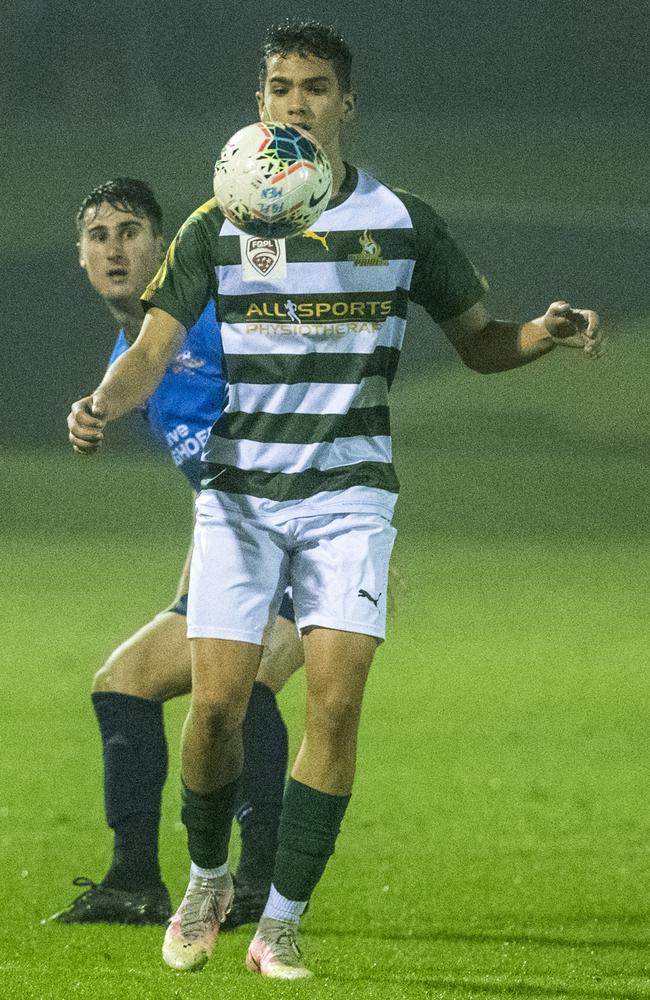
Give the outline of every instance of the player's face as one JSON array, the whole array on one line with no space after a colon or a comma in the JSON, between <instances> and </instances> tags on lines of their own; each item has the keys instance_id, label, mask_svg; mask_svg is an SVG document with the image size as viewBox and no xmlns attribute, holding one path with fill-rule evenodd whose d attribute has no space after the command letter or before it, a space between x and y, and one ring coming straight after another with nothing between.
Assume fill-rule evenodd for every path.
<instances>
[{"instance_id":1,"label":"player's face","mask_svg":"<svg viewBox=\"0 0 650 1000\"><path fill-rule=\"evenodd\" d=\"M342 93L332 63L312 55L303 57L296 53L287 56L275 55L268 59L264 91L257 94L259 114L262 120L275 121L302 126L312 133L328 153L339 152L340 133L343 123L352 116L356 99L354 93Z\"/></svg>"},{"instance_id":2,"label":"player's face","mask_svg":"<svg viewBox=\"0 0 650 1000\"><path fill-rule=\"evenodd\" d=\"M146 286L155 274L162 260L164 249L161 238L153 233L150 220L129 211L120 210L103 201L98 207L91 207L85 212L79 243L79 257L81 266L86 270L90 283L100 296L109 302L120 303L137 302Z\"/></svg>"}]
</instances>

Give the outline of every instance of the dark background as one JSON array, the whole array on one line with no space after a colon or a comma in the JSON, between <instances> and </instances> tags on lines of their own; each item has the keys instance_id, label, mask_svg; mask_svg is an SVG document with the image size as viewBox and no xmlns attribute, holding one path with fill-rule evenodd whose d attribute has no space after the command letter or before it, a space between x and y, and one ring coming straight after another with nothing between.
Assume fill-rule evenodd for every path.
<instances>
[{"instance_id":1,"label":"dark background","mask_svg":"<svg viewBox=\"0 0 650 1000\"><path fill-rule=\"evenodd\" d=\"M2 130L3 206L0 246L2 277L2 443L65 446L65 416L71 401L95 386L114 338L110 317L88 286L76 262L74 216L85 193L112 175L129 174L150 180L163 203L170 237L184 217L209 195L212 164L228 135L256 117L254 100L259 44L265 25L290 13L330 21L347 37L355 56L355 81L360 100L358 120L348 139L349 158L387 181L414 190L435 205L492 284L491 309L500 316L523 319L543 312L550 300L561 297L598 308L613 331L650 313L647 267L650 218L647 195L648 4L574 0L421 3L404 6L382 1L368 4L182 3L165 0L84 5L25 0L3 5L0 104L7 112ZM456 363L439 331L416 311L407 339L402 373ZM117 429L115 442L130 447L133 435Z\"/></svg>"}]
</instances>

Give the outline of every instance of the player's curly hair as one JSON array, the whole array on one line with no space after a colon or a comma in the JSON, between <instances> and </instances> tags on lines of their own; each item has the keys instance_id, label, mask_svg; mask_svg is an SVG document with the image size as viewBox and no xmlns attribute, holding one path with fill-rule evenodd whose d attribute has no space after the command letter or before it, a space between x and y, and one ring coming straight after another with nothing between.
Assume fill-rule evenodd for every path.
<instances>
[{"instance_id":1,"label":"player's curly hair","mask_svg":"<svg viewBox=\"0 0 650 1000\"><path fill-rule=\"evenodd\" d=\"M138 216L147 218L150 222L154 235L160 235L162 231L163 216L161 207L157 200L151 187L143 181L127 177L119 177L108 181L96 187L84 198L77 212L76 220L78 232L82 230L86 211L90 208L98 208L105 201L117 210L131 212Z\"/></svg>"},{"instance_id":2,"label":"player's curly hair","mask_svg":"<svg viewBox=\"0 0 650 1000\"><path fill-rule=\"evenodd\" d=\"M343 38L333 27L314 20L287 20L269 27L263 40L259 76L260 89L263 90L266 80L268 59L274 55L286 56L295 53L303 57L312 55L322 59L331 61L341 90L346 93L351 90L351 71L352 57L349 47Z\"/></svg>"}]
</instances>

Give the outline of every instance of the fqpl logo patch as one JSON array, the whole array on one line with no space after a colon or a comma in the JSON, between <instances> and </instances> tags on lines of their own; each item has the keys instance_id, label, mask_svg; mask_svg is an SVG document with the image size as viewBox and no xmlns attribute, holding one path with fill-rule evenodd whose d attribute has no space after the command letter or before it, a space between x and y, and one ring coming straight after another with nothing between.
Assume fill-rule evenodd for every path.
<instances>
[{"instance_id":1,"label":"fqpl logo patch","mask_svg":"<svg viewBox=\"0 0 650 1000\"><path fill-rule=\"evenodd\" d=\"M242 277L244 281L253 281L277 279L286 277L286 246L285 241L272 238L256 237L244 237L240 237L242 256Z\"/></svg>"},{"instance_id":2,"label":"fqpl logo patch","mask_svg":"<svg viewBox=\"0 0 650 1000\"><path fill-rule=\"evenodd\" d=\"M248 259L256 270L263 276L267 275L275 266L279 260L280 254L279 246L277 240L268 238L253 238L248 241L246 253Z\"/></svg>"}]
</instances>

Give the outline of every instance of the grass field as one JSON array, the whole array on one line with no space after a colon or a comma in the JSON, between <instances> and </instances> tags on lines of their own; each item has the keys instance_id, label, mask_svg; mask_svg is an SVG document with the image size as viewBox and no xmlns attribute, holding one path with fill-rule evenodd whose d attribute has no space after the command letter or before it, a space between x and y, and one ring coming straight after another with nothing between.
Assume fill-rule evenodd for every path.
<instances>
[{"instance_id":1,"label":"grass field","mask_svg":"<svg viewBox=\"0 0 650 1000\"><path fill-rule=\"evenodd\" d=\"M99 742L87 695L91 674L114 645L170 599L190 528L183 482L164 465L117 457L107 448L101 459L83 462L64 451L5 455L2 531L4 662L0 827L3 863L0 997L41 1000L289 997L395 1000L402 998L557 998L634 1000L650 996L647 620L648 560L647 507L648 455L643 422L650 355L642 329L615 334L610 357L594 366L559 353L522 372L484 379L459 369L399 384L395 392L396 455L403 491L398 510L397 564L405 580L389 635L372 671L362 729L359 776L338 849L304 922L306 951L318 978L295 986L258 981L242 967L248 933L224 937L214 959L200 975L177 975L162 967L159 929L42 927L38 921L72 899L71 877L102 875L111 843L103 822ZM162 825L162 865L175 901L184 889L188 861L178 817L178 736L186 704L166 706L172 762ZM295 750L301 725L302 678L297 675L281 698Z\"/></svg>"}]
</instances>

